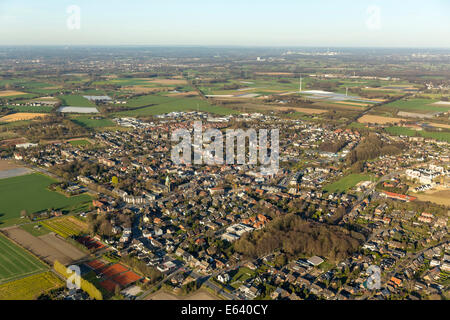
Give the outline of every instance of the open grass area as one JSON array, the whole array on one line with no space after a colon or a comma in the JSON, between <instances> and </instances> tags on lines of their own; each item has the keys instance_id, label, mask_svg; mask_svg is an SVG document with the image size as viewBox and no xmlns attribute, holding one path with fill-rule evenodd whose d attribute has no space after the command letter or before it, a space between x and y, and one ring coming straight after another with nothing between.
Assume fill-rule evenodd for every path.
<instances>
[{"instance_id":1,"label":"open grass area","mask_svg":"<svg viewBox=\"0 0 450 320\"><path fill-rule=\"evenodd\" d=\"M108 119L95 119L95 117L87 116L80 116L82 117L77 117L72 119L73 122L83 127L88 128L92 128L113 127L116 125L114 122Z\"/></svg>"},{"instance_id":2,"label":"open grass area","mask_svg":"<svg viewBox=\"0 0 450 320\"><path fill-rule=\"evenodd\" d=\"M256 273L250 269L245 267L242 267L241 269L240 267L236 274L235 273L230 281L230 285L234 288L237 288L244 283L249 279L255 276Z\"/></svg>"},{"instance_id":3,"label":"open grass area","mask_svg":"<svg viewBox=\"0 0 450 320\"><path fill-rule=\"evenodd\" d=\"M142 116L157 115L171 112L182 111L201 111L221 115L226 115L239 113L237 111L227 108L219 106L213 106L203 100L192 98L173 98L154 95L149 96L145 96L129 101L126 107L133 108L140 108L135 110L124 111L116 113L117 116Z\"/></svg>"},{"instance_id":4,"label":"open grass area","mask_svg":"<svg viewBox=\"0 0 450 320\"><path fill-rule=\"evenodd\" d=\"M4 283L25 277L47 269L46 265L20 247L11 242L8 238L0 234L0 284ZM0 290L0 301L1 299L1 288Z\"/></svg>"},{"instance_id":5,"label":"open grass area","mask_svg":"<svg viewBox=\"0 0 450 320\"><path fill-rule=\"evenodd\" d=\"M324 191L330 193L340 193L345 192L352 188L357 184L362 181L369 181L372 177L369 175L355 174L351 174L339 180L324 187Z\"/></svg>"},{"instance_id":6,"label":"open grass area","mask_svg":"<svg viewBox=\"0 0 450 320\"><path fill-rule=\"evenodd\" d=\"M65 106L88 107L95 107L96 105L87 99L80 95L64 95L57 97L62 101L62 105Z\"/></svg>"},{"instance_id":7,"label":"open grass area","mask_svg":"<svg viewBox=\"0 0 450 320\"><path fill-rule=\"evenodd\" d=\"M52 219L41 222L42 225L48 229L60 235L65 238L72 236L79 235L88 231L88 225L85 223L75 218L70 216L69 217L64 217L59 218L55 219Z\"/></svg>"},{"instance_id":8,"label":"open grass area","mask_svg":"<svg viewBox=\"0 0 450 320\"><path fill-rule=\"evenodd\" d=\"M450 132L445 131L441 132L439 132L417 131L409 128L403 127L394 126L385 129L386 132L392 135L399 135L412 137L416 136L421 137L434 139L438 141L445 141L450 143Z\"/></svg>"},{"instance_id":9,"label":"open grass area","mask_svg":"<svg viewBox=\"0 0 450 320\"><path fill-rule=\"evenodd\" d=\"M25 210L29 213L33 213L38 212L52 208L55 209L61 209L70 211L78 207L83 204L91 201L91 197L87 195L82 195L69 198L59 193L48 190L48 186L56 181L44 175L35 173L33 174L0 180L0 222L10 219L19 218L21 210Z\"/></svg>"},{"instance_id":10,"label":"open grass area","mask_svg":"<svg viewBox=\"0 0 450 320\"><path fill-rule=\"evenodd\" d=\"M51 272L45 272L25 278L4 284L5 285L0 285L0 300L33 300L37 299L40 295L49 291L63 286L64 282Z\"/></svg>"},{"instance_id":11,"label":"open grass area","mask_svg":"<svg viewBox=\"0 0 450 320\"><path fill-rule=\"evenodd\" d=\"M36 223L32 223L21 225L20 228L26 231L32 235L36 237L42 236L50 233L51 231L48 229L47 229L37 222Z\"/></svg>"},{"instance_id":12,"label":"open grass area","mask_svg":"<svg viewBox=\"0 0 450 320\"><path fill-rule=\"evenodd\" d=\"M89 141L81 139L82 140L75 140L69 141L70 144L75 147L83 146L87 146L92 144Z\"/></svg>"},{"instance_id":13,"label":"open grass area","mask_svg":"<svg viewBox=\"0 0 450 320\"><path fill-rule=\"evenodd\" d=\"M29 113L49 113L52 111L53 107L49 106L5 106L9 109L11 109L15 111Z\"/></svg>"},{"instance_id":14,"label":"open grass area","mask_svg":"<svg viewBox=\"0 0 450 320\"><path fill-rule=\"evenodd\" d=\"M430 99L410 99L406 100L401 100L390 103L383 106L383 108L389 108L398 109L402 111L418 112L429 113L442 112L446 112L450 110L450 106L436 105L432 104L440 100Z\"/></svg>"}]
</instances>

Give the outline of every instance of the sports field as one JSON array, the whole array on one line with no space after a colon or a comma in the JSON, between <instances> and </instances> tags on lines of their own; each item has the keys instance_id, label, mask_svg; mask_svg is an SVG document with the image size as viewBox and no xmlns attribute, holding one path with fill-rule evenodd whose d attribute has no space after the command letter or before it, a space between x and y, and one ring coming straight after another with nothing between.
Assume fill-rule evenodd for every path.
<instances>
[{"instance_id":1,"label":"sports field","mask_svg":"<svg viewBox=\"0 0 450 320\"><path fill-rule=\"evenodd\" d=\"M370 181L371 177L370 175L355 174L351 174L335 182L324 187L324 191L331 193L340 193L345 192L357 185L359 182L364 181Z\"/></svg>"},{"instance_id":2,"label":"sports field","mask_svg":"<svg viewBox=\"0 0 450 320\"><path fill-rule=\"evenodd\" d=\"M36 258L12 242L4 236L0 234L0 284L11 281L43 271L47 268L45 265ZM0 301L1 299L1 292L0 294Z\"/></svg>"},{"instance_id":3,"label":"sports field","mask_svg":"<svg viewBox=\"0 0 450 320\"><path fill-rule=\"evenodd\" d=\"M61 280L54 274L50 272L46 272L35 275L30 276L26 278L0 285L0 300L33 300L38 298L42 294L49 291L63 286L64 282Z\"/></svg>"},{"instance_id":4,"label":"sports field","mask_svg":"<svg viewBox=\"0 0 450 320\"><path fill-rule=\"evenodd\" d=\"M10 219L19 218L22 210L26 210L29 213L34 213L50 209L62 209L70 211L81 205L91 201L91 197L87 195L82 195L69 198L59 193L51 191L47 188L56 181L44 175L35 173L33 174L0 180L0 222Z\"/></svg>"},{"instance_id":5,"label":"sports field","mask_svg":"<svg viewBox=\"0 0 450 320\"><path fill-rule=\"evenodd\" d=\"M71 216L67 217L68 216L59 218L48 220L41 222L42 225L48 229L60 235L65 238L72 236L81 234L87 232L88 228L87 224Z\"/></svg>"}]
</instances>

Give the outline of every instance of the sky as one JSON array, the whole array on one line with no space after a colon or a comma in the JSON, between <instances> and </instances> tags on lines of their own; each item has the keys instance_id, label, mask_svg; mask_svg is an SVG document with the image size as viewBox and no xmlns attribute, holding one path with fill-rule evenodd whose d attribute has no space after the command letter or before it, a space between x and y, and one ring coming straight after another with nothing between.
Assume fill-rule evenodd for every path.
<instances>
[{"instance_id":1,"label":"sky","mask_svg":"<svg viewBox=\"0 0 450 320\"><path fill-rule=\"evenodd\" d=\"M172 0L168 1L140 0L0 0L0 45L138 45L265 46L300 47L304 46L337 47L429 47L450 48L450 0L275 0Z\"/></svg>"}]
</instances>

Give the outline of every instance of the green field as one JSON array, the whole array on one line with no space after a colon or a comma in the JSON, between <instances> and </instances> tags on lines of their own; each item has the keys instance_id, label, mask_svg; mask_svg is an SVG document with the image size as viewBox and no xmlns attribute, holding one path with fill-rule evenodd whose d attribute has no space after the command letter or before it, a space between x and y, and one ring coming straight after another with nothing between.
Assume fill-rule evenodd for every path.
<instances>
[{"instance_id":1,"label":"green field","mask_svg":"<svg viewBox=\"0 0 450 320\"><path fill-rule=\"evenodd\" d=\"M450 110L450 106L444 106L434 105L432 104L440 100L428 99L411 99L409 100L401 100L390 103L383 106L383 108L389 108L398 109L402 111L421 112L427 113L434 112L446 112Z\"/></svg>"},{"instance_id":2,"label":"green field","mask_svg":"<svg viewBox=\"0 0 450 320\"><path fill-rule=\"evenodd\" d=\"M142 116L157 115L171 112L182 111L198 111L208 112L220 115L226 115L239 113L237 111L227 108L219 106L213 106L203 100L192 98L173 98L154 95L149 96L144 96L129 101L126 107L133 108L140 108L134 110L124 111L116 113L117 116Z\"/></svg>"},{"instance_id":3,"label":"green field","mask_svg":"<svg viewBox=\"0 0 450 320\"><path fill-rule=\"evenodd\" d=\"M230 285L235 288L237 288L246 281L256 275L256 273L248 268L244 267L240 268L239 268L238 272L234 275L230 281Z\"/></svg>"},{"instance_id":4,"label":"green field","mask_svg":"<svg viewBox=\"0 0 450 320\"><path fill-rule=\"evenodd\" d=\"M26 231L34 236L38 237L44 235L49 234L51 231L42 226L40 223L36 222L37 223L31 223L25 224L20 226L20 228Z\"/></svg>"},{"instance_id":5,"label":"green field","mask_svg":"<svg viewBox=\"0 0 450 320\"><path fill-rule=\"evenodd\" d=\"M68 106L87 107L95 107L96 105L87 99L80 95L64 95L58 97L62 102L63 107L64 106Z\"/></svg>"},{"instance_id":6,"label":"green field","mask_svg":"<svg viewBox=\"0 0 450 320\"><path fill-rule=\"evenodd\" d=\"M77 117L71 120L75 123L83 127L88 128L95 128L110 127L114 127L116 124L112 121L108 119L100 119L96 120L89 116L80 116L82 117Z\"/></svg>"},{"instance_id":7,"label":"green field","mask_svg":"<svg viewBox=\"0 0 450 320\"><path fill-rule=\"evenodd\" d=\"M340 193L345 192L352 188L360 182L363 181L369 181L372 177L369 175L355 174L351 174L339 180L324 187L323 191L330 193Z\"/></svg>"},{"instance_id":8,"label":"green field","mask_svg":"<svg viewBox=\"0 0 450 320\"><path fill-rule=\"evenodd\" d=\"M89 141L85 140L71 140L73 141L69 141L69 142L71 145L76 147L81 146L87 146L92 144Z\"/></svg>"},{"instance_id":9,"label":"green field","mask_svg":"<svg viewBox=\"0 0 450 320\"><path fill-rule=\"evenodd\" d=\"M38 298L38 296L49 291L63 286L64 282L53 273L51 272L46 272L34 275L18 280L1 285L0 286L0 300L33 300Z\"/></svg>"},{"instance_id":10,"label":"green field","mask_svg":"<svg viewBox=\"0 0 450 320\"><path fill-rule=\"evenodd\" d=\"M10 241L4 236L0 234L0 284L4 283L25 277L47 269L46 265L30 254Z\"/></svg>"},{"instance_id":11,"label":"green field","mask_svg":"<svg viewBox=\"0 0 450 320\"><path fill-rule=\"evenodd\" d=\"M53 107L49 106L41 106L37 107L31 106L5 106L9 109L11 109L19 112L32 113L49 113L52 111Z\"/></svg>"},{"instance_id":12,"label":"green field","mask_svg":"<svg viewBox=\"0 0 450 320\"><path fill-rule=\"evenodd\" d=\"M38 212L52 208L57 209L71 210L81 205L91 201L91 197L87 195L82 195L69 198L59 193L48 190L47 187L56 181L42 174L32 174L28 175L0 180L0 222L11 219L19 218L21 210L25 210L29 213L33 213Z\"/></svg>"},{"instance_id":13,"label":"green field","mask_svg":"<svg viewBox=\"0 0 450 320\"><path fill-rule=\"evenodd\" d=\"M405 136L414 137L415 136L434 139L438 141L445 141L450 143L450 132L442 131L444 132L437 132L417 131L409 128L401 127L393 126L395 127L390 127L385 129L386 132L392 135Z\"/></svg>"}]
</instances>

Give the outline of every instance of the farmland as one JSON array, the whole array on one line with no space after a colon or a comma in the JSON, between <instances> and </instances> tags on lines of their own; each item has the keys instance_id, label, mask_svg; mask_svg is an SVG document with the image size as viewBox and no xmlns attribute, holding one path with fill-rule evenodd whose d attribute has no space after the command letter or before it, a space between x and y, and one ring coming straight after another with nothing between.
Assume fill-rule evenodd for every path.
<instances>
[{"instance_id":1,"label":"farmland","mask_svg":"<svg viewBox=\"0 0 450 320\"><path fill-rule=\"evenodd\" d=\"M345 192L352 188L357 184L362 181L369 181L372 177L368 175L356 174L351 174L333 183L326 186L325 185L324 191L328 192L329 193L340 193Z\"/></svg>"},{"instance_id":2,"label":"farmland","mask_svg":"<svg viewBox=\"0 0 450 320\"><path fill-rule=\"evenodd\" d=\"M14 106L8 105L7 108L18 112L29 113L49 113L54 108L50 106Z\"/></svg>"},{"instance_id":3,"label":"farmland","mask_svg":"<svg viewBox=\"0 0 450 320\"><path fill-rule=\"evenodd\" d=\"M4 90L6 91L0 91L0 97L6 97L17 96L21 96L26 95L26 93L18 91L8 90Z\"/></svg>"},{"instance_id":4,"label":"farmland","mask_svg":"<svg viewBox=\"0 0 450 320\"><path fill-rule=\"evenodd\" d=\"M403 127L393 126L395 127L390 127L385 129L386 132L392 135L398 135L414 137L415 136L434 139L438 141L445 141L450 143L450 132L443 131L441 132L419 131Z\"/></svg>"},{"instance_id":5,"label":"farmland","mask_svg":"<svg viewBox=\"0 0 450 320\"><path fill-rule=\"evenodd\" d=\"M27 250L28 250L41 259L51 265L57 260L65 264L69 264L80 259L84 258L86 254L68 242L58 237L53 233L47 233L40 235L27 232L23 227L14 227L4 230L4 233L11 239Z\"/></svg>"},{"instance_id":6,"label":"farmland","mask_svg":"<svg viewBox=\"0 0 450 320\"><path fill-rule=\"evenodd\" d=\"M80 117L76 117L72 119L73 122L83 127L88 128L93 128L114 127L115 123L108 119L95 119L91 117L87 116L82 116Z\"/></svg>"},{"instance_id":7,"label":"farmland","mask_svg":"<svg viewBox=\"0 0 450 320\"><path fill-rule=\"evenodd\" d=\"M41 224L50 230L60 235L65 238L71 237L72 236L79 235L86 232L88 228L87 224L81 221L80 221L73 217L68 217L64 217L53 219L41 222Z\"/></svg>"},{"instance_id":8,"label":"farmland","mask_svg":"<svg viewBox=\"0 0 450 320\"><path fill-rule=\"evenodd\" d=\"M28 253L24 250L7 239L7 238L0 234L0 284L21 278L41 271L45 270L46 266L36 258Z\"/></svg>"},{"instance_id":9,"label":"farmland","mask_svg":"<svg viewBox=\"0 0 450 320\"><path fill-rule=\"evenodd\" d=\"M415 112L431 113L440 112L446 112L450 110L450 106L440 105L435 104L439 100L427 99L407 99L401 100L390 103L383 106L383 108L388 108L402 110L400 111Z\"/></svg>"},{"instance_id":10,"label":"farmland","mask_svg":"<svg viewBox=\"0 0 450 320\"><path fill-rule=\"evenodd\" d=\"M45 272L25 278L4 284L0 286L0 300L32 300L36 299L40 295L53 289L61 287L64 285L63 281L58 278L57 276L50 272Z\"/></svg>"},{"instance_id":11,"label":"farmland","mask_svg":"<svg viewBox=\"0 0 450 320\"><path fill-rule=\"evenodd\" d=\"M95 107L95 104L90 101L82 96L78 95L62 95L64 96L59 96L59 98L62 102L63 106L67 106L86 107Z\"/></svg>"},{"instance_id":12,"label":"farmland","mask_svg":"<svg viewBox=\"0 0 450 320\"><path fill-rule=\"evenodd\" d=\"M388 117L373 115L364 115L364 116L358 119L358 123L369 123L382 124L382 125L386 124L390 124L399 123L403 121L405 121L405 119L400 118Z\"/></svg>"},{"instance_id":13,"label":"farmland","mask_svg":"<svg viewBox=\"0 0 450 320\"><path fill-rule=\"evenodd\" d=\"M69 198L59 193L48 190L47 187L56 181L42 174L32 174L28 175L0 180L0 203L2 203L0 221L16 218L19 218L21 210L25 210L29 213L35 213L52 208L57 209L72 210L78 206L91 200L90 196L82 195Z\"/></svg>"},{"instance_id":14,"label":"farmland","mask_svg":"<svg viewBox=\"0 0 450 320\"><path fill-rule=\"evenodd\" d=\"M15 113L0 118L0 122L10 122L23 121L30 120L38 118L43 118L47 116L47 114L35 113Z\"/></svg>"},{"instance_id":15,"label":"farmland","mask_svg":"<svg viewBox=\"0 0 450 320\"><path fill-rule=\"evenodd\" d=\"M128 108L137 108L133 110L128 110L117 113L117 116L144 116L157 115L171 112L182 111L195 111L197 110L222 115L236 114L237 112L231 109L219 106L213 106L203 100L191 98L180 98L182 99L158 96L154 96L144 96L130 101L127 105Z\"/></svg>"}]
</instances>

